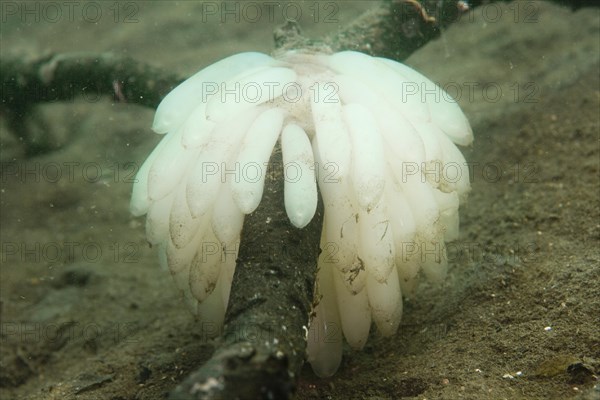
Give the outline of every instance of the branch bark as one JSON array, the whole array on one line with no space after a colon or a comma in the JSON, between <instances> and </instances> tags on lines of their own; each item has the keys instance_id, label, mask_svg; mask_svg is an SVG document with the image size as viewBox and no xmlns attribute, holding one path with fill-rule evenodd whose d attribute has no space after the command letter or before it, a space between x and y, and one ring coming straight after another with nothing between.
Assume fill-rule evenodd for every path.
<instances>
[{"instance_id":1,"label":"branch bark","mask_svg":"<svg viewBox=\"0 0 600 400\"><path fill-rule=\"evenodd\" d=\"M498 2L506 2L510 0L408 0L385 0L353 21L339 32L320 41L310 41L303 36L299 27L292 23L288 23L274 32L276 49L282 51L302 47L326 48L333 52L348 50L359 51L373 56L389 58L398 61L402 61L431 40L439 36L444 28L459 20L466 13L478 7ZM600 0L550 0L556 3L575 10L585 7L600 7Z\"/></svg>"},{"instance_id":2,"label":"branch bark","mask_svg":"<svg viewBox=\"0 0 600 400\"><path fill-rule=\"evenodd\" d=\"M11 130L26 145L26 155L31 156L55 150L50 137L35 137L30 130L30 125L23 122L25 118L36 121L35 106L44 103L69 102L79 97L96 102L101 96L112 96L115 102L126 102L156 108L164 96L184 79L161 69L128 57L122 57L111 54L69 53L46 56L40 59L30 60L3 57L0 61L1 101L0 106Z\"/></svg>"},{"instance_id":3,"label":"branch bark","mask_svg":"<svg viewBox=\"0 0 600 400\"><path fill-rule=\"evenodd\" d=\"M440 34L440 29L454 22L467 10L462 1L456 0L439 1L435 0L387 0L368 11L337 33L326 38L322 41L316 41L310 42L303 37L298 27L291 23L287 24L275 31L275 46L282 51L295 48L308 46L329 48L333 52L348 50L359 51L374 56L390 58L398 61L402 61L419 48Z\"/></svg>"},{"instance_id":4,"label":"branch bark","mask_svg":"<svg viewBox=\"0 0 600 400\"><path fill-rule=\"evenodd\" d=\"M104 95L111 96L118 102L127 102L149 107L156 108L164 96L184 79L161 69L128 57L123 57L108 53L104 54L84 53L68 53L51 55L35 60L28 60L4 58L0 62L0 72L2 87L2 106L10 108L21 107L26 104L33 105L40 103L72 101L76 95L94 99Z\"/></svg>"},{"instance_id":5,"label":"branch bark","mask_svg":"<svg viewBox=\"0 0 600 400\"><path fill-rule=\"evenodd\" d=\"M312 300L323 214L320 200L314 219L304 229L297 229L290 223L285 211L283 189L284 178L281 151L278 144L270 160L271 173L267 175L263 198L257 210L245 219L223 336L218 339L217 349L211 359L192 374L170 394L172 399L289 399L295 391L296 379L303 364L306 344L304 334Z\"/></svg>"}]
</instances>

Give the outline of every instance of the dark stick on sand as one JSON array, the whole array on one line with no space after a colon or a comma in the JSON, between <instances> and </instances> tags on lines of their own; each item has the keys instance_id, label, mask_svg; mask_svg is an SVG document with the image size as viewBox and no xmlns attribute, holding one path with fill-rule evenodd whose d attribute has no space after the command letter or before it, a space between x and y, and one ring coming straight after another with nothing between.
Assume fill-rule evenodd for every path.
<instances>
[{"instance_id":1,"label":"dark stick on sand","mask_svg":"<svg viewBox=\"0 0 600 400\"><path fill-rule=\"evenodd\" d=\"M285 211L283 190L284 186L283 166L280 149L277 145L270 161L270 170L265 183L263 198L257 210L246 217L223 335L218 339L217 348L211 359L173 391L170 398L177 399L287 399L294 393L296 378L303 364L306 343L304 335L312 299L322 222L322 205L320 201L314 219L304 229L298 229L290 223Z\"/></svg>"},{"instance_id":2,"label":"dark stick on sand","mask_svg":"<svg viewBox=\"0 0 600 400\"><path fill-rule=\"evenodd\" d=\"M24 143L26 156L32 156L49 152L55 150L51 137L37 137L31 133L31 126L23 120L36 121L35 105L46 103L69 102L77 98L90 102L97 102L101 97L111 96L115 102L132 103L152 108L156 108L164 96L183 80L170 72L130 58L107 53L102 54L86 53L50 54L37 59L28 60L3 56L0 62L0 82L2 90L0 109L6 115L8 124L12 132Z\"/></svg>"}]
</instances>

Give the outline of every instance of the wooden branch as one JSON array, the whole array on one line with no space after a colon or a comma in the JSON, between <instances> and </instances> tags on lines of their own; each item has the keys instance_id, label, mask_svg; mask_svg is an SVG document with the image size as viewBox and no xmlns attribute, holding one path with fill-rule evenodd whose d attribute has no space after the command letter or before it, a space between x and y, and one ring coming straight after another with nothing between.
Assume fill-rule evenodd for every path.
<instances>
[{"instance_id":1,"label":"wooden branch","mask_svg":"<svg viewBox=\"0 0 600 400\"><path fill-rule=\"evenodd\" d=\"M401 61L405 59L418 49L434 38L440 35L441 29L458 20L460 16L471 9L464 0L447 0L443 1L435 0L388 0L380 2L377 6L363 14L339 32L320 41L310 42L303 37L299 28L292 23L288 23L274 32L275 38L275 46L282 51L295 48L311 46L317 48L321 47L333 52L348 50L359 51L374 56L388 58Z\"/></svg>"},{"instance_id":2,"label":"wooden branch","mask_svg":"<svg viewBox=\"0 0 600 400\"><path fill-rule=\"evenodd\" d=\"M284 181L281 151L278 144L270 160L272 172L267 175L263 197L257 210L245 218L237 264L232 286L224 333L218 340L217 349L211 359L192 374L171 394L171 399L289 399L295 391L296 381L304 361L306 344L304 336L312 301L323 215L321 200L313 220L303 229L296 228L289 222L284 205Z\"/></svg>"},{"instance_id":3,"label":"wooden branch","mask_svg":"<svg viewBox=\"0 0 600 400\"><path fill-rule=\"evenodd\" d=\"M311 41L303 37L299 27L290 22L274 31L275 47L280 51L303 47L311 47L336 52L347 50L359 51L373 56L389 58L398 61L402 61L431 40L439 36L442 29L459 20L463 14L477 7L501 1L505 2L510 0L385 0L359 17L339 32L320 41ZM600 7L600 0L551 0L555 3L570 7L574 10L585 7Z\"/></svg>"},{"instance_id":4,"label":"wooden branch","mask_svg":"<svg viewBox=\"0 0 600 400\"><path fill-rule=\"evenodd\" d=\"M24 142L26 155L30 156L46 153L56 149L49 134L39 137L32 133L32 124L44 125L44 121L39 120L35 112L35 106L44 103L69 102L79 98L96 103L102 96L111 96L115 102L126 102L156 108L164 96L184 79L163 70L135 60L129 57L122 57L111 54L68 53L48 56L40 59L27 60L4 57L0 60L1 99L0 108L6 118L12 133ZM36 131L47 132L47 128Z\"/></svg>"},{"instance_id":5,"label":"wooden branch","mask_svg":"<svg viewBox=\"0 0 600 400\"><path fill-rule=\"evenodd\" d=\"M2 106L8 108L21 108L25 105L32 105L40 103L71 101L77 96L97 101L100 96L112 96L115 102L126 102L156 108L162 98L184 79L163 70L135 60L129 57L122 57L111 54L77 53L67 53L47 56L37 60L27 60L4 58L0 61L0 72L2 87Z\"/></svg>"}]
</instances>

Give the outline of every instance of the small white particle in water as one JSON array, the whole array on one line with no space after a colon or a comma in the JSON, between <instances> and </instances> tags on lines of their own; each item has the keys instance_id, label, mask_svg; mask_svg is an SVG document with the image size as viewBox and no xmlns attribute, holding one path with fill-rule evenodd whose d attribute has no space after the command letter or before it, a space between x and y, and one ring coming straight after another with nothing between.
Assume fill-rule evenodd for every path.
<instances>
[{"instance_id":1,"label":"small white particle in water","mask_svg":"<svg viewBox=\"0 0 600 400\"><path fill-rule=\"evenodd\" d=\"M271 217L267 217L266 222L266 224L269 224L271 221L272 220Z\"/></svg>"},{"instance_id":2,"label":"small white particle in water","mask_svg":"<svg viewBox=\"0 0 600 400\"><path fill-rule=\"evenodd\" d=\"M193 394L197 392L208 392L212 390L213 388L217 388L221 386L221 385L218 380L212 377L210 377L203 383L195 383L191 389L189 393Z\"/></svg>"},{"instance_id":3,"label":"small white particle in water","mask_svg":"<svg viewBox=\"0 0 600 400\"><path fill-rule=\"evenodd\" d=\"M548 326L543 329L546 331L551 331L552 329L552 327Z\"/></svg>"},{"instance_id":4,"label":"small white particle in water","mask_svg":"<svg viewBox=\"0 0 600 400\"><path fill-rule=\"evenodd\" d=\"M508 379L515 379L513 378L515 377L510 374L507 373L503 375L503 378Z\"/></svg>"}]
</instances>

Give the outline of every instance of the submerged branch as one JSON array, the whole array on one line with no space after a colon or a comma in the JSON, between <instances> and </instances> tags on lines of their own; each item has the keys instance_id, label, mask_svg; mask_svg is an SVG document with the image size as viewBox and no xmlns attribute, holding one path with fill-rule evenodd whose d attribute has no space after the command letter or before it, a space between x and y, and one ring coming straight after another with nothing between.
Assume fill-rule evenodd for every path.
<instances>
[{"instance_id":1,"label":"submerged branch","mask_svg":"<svg viewBox=\"0 0 600 400\"><path fill-rule=\"evenodd\" d=\"M44 121L37 121L35 110L36 105L44 103L73 102L77 97L89 102L96 102L104 96L111 96L115 102L123 102L137 104L148 107L156 108L163 97L183 80L170 72L130 58L107 54L79 53L68 53L47 56L40 59L31 60L15 59L4 57L0 60L0 77L2 88L0 107L13 134L24 143L27 156L44 153L54 150L51 136L36 137L31 130L31 125L24 123L25 117L43 126Z\"/></svg>"},{"instance_id":2,"label":"submerged branch","mask_svg":"<svg viewBox=\"0 0 600 400\"><path fill-rule=\"evenodd\" d=\"M374 56L383 57L401 61L405 59L416 50L440 34L440 29L458 20L462 14L468 10L464 1L456 0L444 1L424 0L420 1L412 0L387 0L366 12L334 35L329 36L320 42L311 42L303 37L298 27L291 22L275 31L275 46L282 51L302 46L325 47L334 52L348 50L359 51Z\"/></svg>"},{"instance_id":3,"label":"submerged branch","mask_svg":"<svg viewBox=\"0 0 600 400\"><path fill-rule=\"evenodd\" d=\"M333 52L348 50L359 51L373 56L389 58L398 61L403 61L422 46L440 35L443 29L462 18L465 13L472 12L477 7L499 2L508 2L512 0L385 0L364 13L338 32L320 41L312 41L304 37L296 24L289 22L274 32L276 49L283 51L303 47L326 48ZM552 2L569 7L574 11L586 7L600 7L600 0L551 0ZM523 12L535 12L533 3L528 1Z\"/></svg>"},{"instance_id":4,"label":"submerged branch","mask_svg":"<svg viewBox=\"0 0 600 400\"><path fill-rule=\"evenodd\" d=\"M312 221L304 229L297 229L288 220L284 205L284 178L280 148L277 146L270 162L274 173L267 175L263 198L257 210L245 218L241 243L230 298L223 335L218 339L217 349L211 359L192 374L170 395L174 399L289 399L295 391L296 379L303 364L306 345L303 326L307 325L312 299L322 222L322 204L320 203Z\"/></svg>"},{"instance_id":5,"label":"submerged branch","mask_svg":"<svg viewBox=\"0 0 600 400\"><path fill-rule=\"evenodd\" d=\"M0 72L2 88L2 106L10 108L33 104L72 101L77 95L94 102L101 96L112 96L115 102L126 102L156 108L162 98L179 83L182 79L164 70L136 60L130 57L123 57L108 53L103 54L85 53L67 53L47 56L40 59L30 60L3 58L0 62Z\"/></svg>"}]
</instances>

